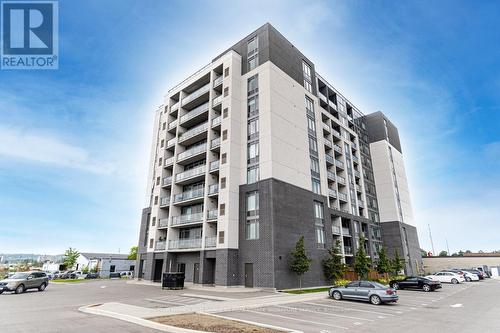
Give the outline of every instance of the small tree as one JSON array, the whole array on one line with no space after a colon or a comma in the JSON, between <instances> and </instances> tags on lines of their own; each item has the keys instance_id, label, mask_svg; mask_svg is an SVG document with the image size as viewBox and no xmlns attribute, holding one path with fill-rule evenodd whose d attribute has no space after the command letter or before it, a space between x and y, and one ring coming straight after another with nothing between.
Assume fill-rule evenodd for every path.
<instances>
[{"instance_id":1,"label":"small tree","mask_svg":"<svg viewBox=\"0 0 500 333\"><path fill-rule=\"evenodd\" d=\"M341 242L337 240L336 244L328 251L329 257L323 259L322 264L323 272L326 280L334 283L338 280L342 278L344 274L346 269L346 265L342 261L342 257L340 251Z\"/></svg>"},{"instance_id":2,"label":"small tree","mask_svg":"<svg viewBox=\"0 0 500 333\"><path fill-rule=\"evenodd\" d=\"M421 253L421 256L424 257L428 257L428 254L426 250L422 249L420 249Z\"/></svg>"},{"instance_id":3,"label":"small tree","mask_svg":"<svg viewBox=\"0 0 500 333\"><path fill-rule=\"evenodd\" d=\"M357 250L354 260L354 270L360 278L366 278L367 275L370 269L371 260L367 256L364 246L365 242L365 238L364 237L360 237L359 242L359 247Z\"/></svg>"},{"instance_id":4,"label":"small tree","mask_svg":"<svg viewBox=\"0 0 500 333\"><path fill-rule=\"evenodd\" d=\"M89 273L89 265L87 265L82 269L82 273L86 274Z\"/></svg>"},{"instance_id":5,"label":"small tree","mask_svg":"<svg viewBox=\"0 0 500 333\"><path fill-rule=\"evenodd\" d=\"M377 272L381 274L384 274L390 272L391 268L390 262L389 258L388 258L384 247L381 247L381 248L378 253L378 257L379 257L377 265Z\"/></svg>"},{"instance_id":6,"label":"small tree","mask_svg":"<svg viewBox=\"0 0 500 333\"><path fill-rule=\"evenodd\" d=\"M131 246L130 252L128 256L128 260L136 260L137 256L138 247L137 246L133 246L132 248Z\"/></svg>"},{"instance_id":7,"label":"small tree","mask_svg":"<svg viewBox=\"0 0 500 333\"><path fill-rule=\"evenodd\" d=\"M80 254L77 250L70 247L65 253L64 264L65 265L67 269L72 269L72 268L75 264Z\"/></svg>"},{"instance_id":8,"label":"small tree","mask_svg":"<svg viewBox=\"0 0 500 333\"><path fill-rule=\"evenodd\" d=\"M442 251L439 253L439 257L444 257L448 256L448 252L446 251Z\"/></svg>"},{"instance_id":9,"label":"small tree","mask_svg":"<svg viewBox=\"0 0 500 333\"><path fill-rule=\"evenodd\" d=\"M394 251L394 256L390 264L392 273L395 275L398 275L400 271L404 269L404 265L403 261L399 256L398 252L396 251Z\"/></svg>"},{"instance_id":10,"label":"small tree","mask_svg":"<svg viewBox=\"0 0 500 333\"><path fill-rule=\"evenodd\" d=\"M302 275L308 271L310 267L311 259L307 255L305 250L304 241L304 237L302 236L297 242L295 248L291 253L291 261L289 266L290 270L298 275L299 281L299 288L302 289Z\"/></svg>"}]
</instances>

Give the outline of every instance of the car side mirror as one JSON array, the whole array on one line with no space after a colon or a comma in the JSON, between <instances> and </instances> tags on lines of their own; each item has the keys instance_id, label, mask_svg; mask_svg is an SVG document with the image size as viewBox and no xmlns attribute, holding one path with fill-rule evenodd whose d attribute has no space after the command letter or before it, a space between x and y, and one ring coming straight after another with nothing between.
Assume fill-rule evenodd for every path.
<instances>
[{"instance_id":1,"label":"car side mirror","mask_svg":"<svg viewBox=\"0 0 500 333\"><path fill-rule=\"evenodd\" d=\"M33 279L33 276L29 276L28 275L27 280L29 280Z\"/></svg>"}]
</instances>

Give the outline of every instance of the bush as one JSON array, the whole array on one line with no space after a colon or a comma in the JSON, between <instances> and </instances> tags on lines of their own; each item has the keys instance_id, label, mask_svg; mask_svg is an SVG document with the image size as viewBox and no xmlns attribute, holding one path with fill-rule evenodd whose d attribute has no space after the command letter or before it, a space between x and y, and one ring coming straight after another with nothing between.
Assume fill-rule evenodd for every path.
<instances>
[{"instance_id":1,"label":"bush","mask_svg":"<svg viewBox=\"0 0 500 333\"><path fill-rule=\"evenodd\" d=\"M344 279L339 279L335 281L334 280L334 285L339 286L343 286L351 282L350 280Z\"/></svg>"}]
</instances>

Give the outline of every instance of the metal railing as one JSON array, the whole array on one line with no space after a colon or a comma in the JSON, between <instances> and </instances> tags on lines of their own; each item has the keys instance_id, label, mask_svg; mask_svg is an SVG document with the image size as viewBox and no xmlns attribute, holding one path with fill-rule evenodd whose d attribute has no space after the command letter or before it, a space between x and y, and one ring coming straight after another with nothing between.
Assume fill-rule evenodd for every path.
<instances>
[{"instance_id":1,"label":"metal railing","mask_svg":"<svg viewBox=\"0 0 500 333\"><path fill-rule=\"evenodd\" d=\"M344 163L342 161L335 159L335 165L339 167L340 168L344 169Z\"/></svg>"},{"instance_id":2,"label":"metal railing","mask_svg":"<svg viewBox=\"0 0 500 333\"><path fill-rule=\"evenodd\" d=\"M329 195L334 198L338 197L337 196L337 191L334 189L329 188L328 191Z\"/></svg>"},{"instance_id":3,"label":"metal railing","mask_svg":"<svg viewBox=\"0 0 500 333\"><path fill-rule=\"evenodd\" d=\"M185 140L199 134L204 132L207 131L208 127L208 122L206 122L193 128L179 135L179 141Z\"/></svg>"},{"instance_id":4,"label":"metal railing","mask_svg":"<svg viewBox=\"0 0 500 333\"><path fill-rule=\"evenodd\" d=\"M199 212L201 213L186 214L178 216L172 216L172 226L180 225L185 224L197 222L201 222L203 219L203 213Z\"/></svg>"},{"instance_id":5,"label":"metal railing","mask_svg":"<svg viewBox=\"0 0 500 333\"><path fill-rule=\"evenodd\" d=\"M334 181L336 180L336 176L333 172L329 171L327 171L327 178Z\"/></svg>"},{"instance_id":6,"label":"metal railing","mask_svg":"<svg viewBox=\"0 0 500 333\"><path fill-rule=\"evenodd\" d=\"M160 202L160 206L168 206L170 203L170 198L169 196L167 197L161 197Z\"/></svg>"},{"instance_id":7,"label":"metal railing","mask_svg":"<svg viewBox=\"0 0 500 333\"><path fill-rule=\"evenodd\" d=\"M345 178L341 176L337 176L336 178L338 183L343 184L347 183L346 182Z\"/></svg>"},{"instance_id":8,"label":"metal railing","mask_svg":"<svg viewBox=\"0 0 500 333\"><path fill-rule=\"evenodd\" d=\"M155 245L155 250L160 251L162 251L166 249L166 241L157 241Z\"/></svg>"},{"instance_id":9,"label":"metal railing","mask_svg":"<svg viewBox=\"0 0 500 333\"><path fill-rule=\"evenodd\" d=\"M354 173L355 177L361 178L361 175L359 171L354 170Z\"/></svg>"},{"instance_id":10,"label":"metal railing","mask_svg":"<svg viewBox=\"0 0 500 333\"><path fill-rule=\"evenodd\" d=\"M202 238L186 238L188 239L170 240L169 243L169 249L183 249L200 248L202 243Z\"/></svg>"},{"instance_id":11,"label":"metal railing","mask_svg":"<svg viewBox=\"0 0 500 333\"><path fill-rule=\"evenodd\" d=\"M347 254L353 254L352 249L352 247L348 246L344 246L344 253Z\"/></svg>"},{"instance_id":12,"label":"metal railing","mask_svg":"<svg viewBox=\"0 0 500 333\"><path fill-rule=\"evenodd\" d=\"M212 120L212 126L216 126L220 124L221 122L222 117L220 116L217 117Z\"/></svg>"},{"instance_id":13,"label":"metal railing","mask_svg":"<svg viewBox=\"0 0 500 333\"><path fill-rule=\"evenodd\" d=\"M342 149L339 145L335 144L334 143L333 149L337 152L341 154L343 153Z\"/></svg>"},{"instance_id":14,"label":"metal railing","mask_svg":"<svg viewBox=\"0 0 500 333\"><path fill-rule=\"evenodd\" d=\"M324 138L324 143L327 147L332 148L333 148L333 146L331 142L329 140L325 139Z\"/></svg>"},{"instance_id":15,"label":"metal railing","mask_svg":"<svg viewBox=\"0 0 500 333\"><path fill-rule=\"evenodd\" d=\"M352 160L357 163L359 163L359 158L357 156L353 155L352 156Z\"/></svg>"},{"instance_id":16,"label":"metal railing","mask_svg":"<svg viewBox=\"0 0 500 333\"><path fill-rule=\"evenodd\" d=\"M163 186L171 185L172 179L172 177L170 176L168 177L164 177L163 180Z\"/></svg>"},{"instance_id":17,"label":"metal railing","mask_svg":"<svg viewBox=\"0 0 500 333\"><path fill-rule=\"evenodd\" d=\"M159 219L158 226L158 228L163 228L168 227L168 218L161 218L163 219Z\"/></svg>"},{"instance_id":18,"label":"metal railing","mask_svg":"<svg viewBox=\"0 0 500 333\"><path fill-rule=\"evenodd\" d=\"M220 162L221 161L218 160L210 162L209 171L213 171L219 169Z\"/></svg>"},{"instance_id":19,"label":"metal railing","mask_svg":"<svg viewBox=\"0 0 500 333\"><path fill-rule=\"evenodd\" d=\"M338 193L338 198L344 201L347 201L347 195L345 193L339 192Z\"/></svg>"},{"instance_id":20,"label":"metal railing","mask_svg":"<svg viewBox=\"0 0 500 333\"><path fill-rule=\"evenodd\" d=\"M218 209L211 209L213 210L208 210L207 213L207 219L209 220L213 220L218 218Z\"/></svg>"},{"instance_id":21,"label":"metal railing","mask_svg":"<svg viewBox=\"0 0 500 333\"><path fill-rule=\"evenodd\" d=\"M200 88L182 99L182 104L183 106L188 103L200 96L209 91L210 87L210 84L206 84L206 85Z\"/></svg>"},{"instance_id":22,"label":"metal railing","mask_svg":"<svg viewBox=\"0 0 500 333\"><path fill-rule=\"evenodd\" d=\"M325 158L327 162L333 165L335 160L334 157L329 154L325 154Z\"/></svg>"},{"instance_id":23,"label":"metal railing","mask_svg":"<svg viewBox=\"0 0 500 333\"><path fill-rule=\"evenodd\" d=\"M221 142L220 136L216 138L211 141L211 149L213 149L220 146Z\"/></svg>"},{"instance_id":24,"label":"metal railing","mask_svg":"<svg viewBox=\"0 0 500 333\"><path fill-rule=\"evenodd\" d=\"M213 87L217 87L219 85L223 82L223 77L222 75L220 76L213 81Z\"/></svg>"},{"instance_id":25,"label":"metal railing","mask_svg":"<svg viewBox=\"0 0 500 333\"><path fill-rule=\"evenodd\" d=\"M206 249L208 247L213 248L211 247L216 247L216 239L218 238L214 237L206 237L205 240L205 245Z\"/></svg>"},{"instance_id":26,"label":"metal railing","mask_svg":"<svg viewBox=\"0 0 500 333\"><path fill-rule=\"evenodd\" d=\"M174 196L174 202L179 202L192 199L199 198L204 196L204 189L202 188L194 190L192 190L183 192Z\"/></svg>"},{"instance_id":27,"label":"metal railing","mask_svg":"<svg viewBox=\"0 0 500 333\"><path fill-rule=\"evenodd\" d=\"M212 184L214 185L210 185L208 190L208 194L211 195L219 193L219 185L217 184Z\"/></svg>"},{"instance_id":28,"label":"metal railing","mask_svg":"<svg viewBox=\"0 0 500 333\"><path fill-rule=\"evenodd\" d=\"M183 172L176 175L176 181L179 181L204 174L205 172L205 165L203 165L198 167L197 167Z\"/></svg>"},{"instance_id":29,"label":"metal railing","mask_svg":"<svg viewBox=\"0 0 500 333\"><path fill-rule=\"evenodd\" d=\"M177 155L177 160L180 161L182 160L190 157L203 152L206 152L207 146L206 144L200 144L185 151Z\"/></svg>"},{"instance_id":30,"label":"metal railing","mask_svg":"<svg viewBox=\"0 0 500 333\"><path fill-rule=\"evenodd\" d=\"M209 110L209 104L208 102L204 104L201 104L203 105L197 107L190 111L186 114L180 117L180 122L181 124L186 121L191 119Z\"/></svg>"}]
</instances>

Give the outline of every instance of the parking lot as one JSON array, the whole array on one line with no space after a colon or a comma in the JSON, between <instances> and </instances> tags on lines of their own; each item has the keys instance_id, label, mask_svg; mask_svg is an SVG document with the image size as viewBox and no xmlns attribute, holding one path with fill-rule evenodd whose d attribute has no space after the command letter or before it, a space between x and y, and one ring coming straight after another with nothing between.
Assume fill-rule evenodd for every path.
<instances>
[{"instance_id":1,"label":"parking lot","mask_svg":"<svg viewBox=\"0 0 500 333\"><path fill-rule=\"evenodd\" d=\"M273 306L229 312L217 313L225 317L238 319L283 327L304 332L322 332L320 333L347 331L356 332L392 332L396 331L401 332L454 332L468 330L478 330L484 332L500 332L500 281L487 280L479 282L456 285L443 284L443 288L435 292L412 291L402 290L398 291L400 300L397 304L387 304L376 306L364 302L344 301L336 301L326 298L319 301L291 303L285 305Z\"/></svg>"}]
</instances>

